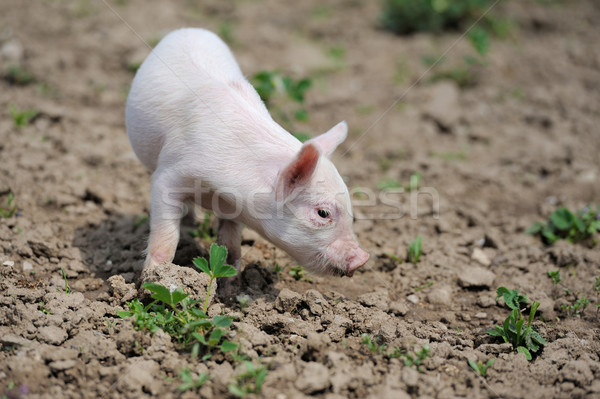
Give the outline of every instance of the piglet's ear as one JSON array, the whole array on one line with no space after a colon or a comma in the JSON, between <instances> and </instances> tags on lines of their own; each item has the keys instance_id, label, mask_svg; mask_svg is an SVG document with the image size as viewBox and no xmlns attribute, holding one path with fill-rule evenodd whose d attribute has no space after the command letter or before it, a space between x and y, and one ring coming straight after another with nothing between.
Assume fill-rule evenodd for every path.
<instances>
[{"instance_id":1,"label":"piglet's ear","mask_svg":"<svg viewBox=\"0 0 600 399\"><path fill-rule=\"evenodd\" d=\"M313 144L307 141L301 148L299 152L295 157L280 173L277 179L275 197L277 202L285 201L294 190L299 187L308 183L313 175L320 157L320 150Z\"/></svg>"},{"instance_id":2,"label":"piglet's ear","mask_svg":"<svg viewBox=\"0 0 600 399\"><path fill-rule=\"evenodd\" d=\"M347 135L348 127L346 122L342 121L325 133L318 136L308 141L308 143L314 143L322 152L325 156L330 157L333 152L337 147L340 144L346 139Z\"/></svg>"}]
</instances>

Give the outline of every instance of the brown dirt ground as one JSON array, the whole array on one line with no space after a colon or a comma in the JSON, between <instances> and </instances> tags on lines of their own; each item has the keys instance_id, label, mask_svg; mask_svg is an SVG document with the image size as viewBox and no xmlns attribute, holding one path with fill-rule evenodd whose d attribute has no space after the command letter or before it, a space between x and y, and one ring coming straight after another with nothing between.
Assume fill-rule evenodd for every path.
<instances>
[{"instance_id":1,"label":"brown dirt ground","mask_svg":"<svg viewBox=\"0 0 600 399\"><path fill-rule=\"evenodd\" d=\"M148 230L149 176L131 150L124 129L124 102L133 74L127 68L149 53L139 37L149 42L180 26L202 26L219 32L231 26L232 48L248 76L264 69L279 69L295 77L313 76L314 84L306 99L310 120L299 128L320 133L344 118L350 123L352 135L333 158L350 186L377 190L377 182L392 177L406 183L413 172L422 174L422 186L437 190L441 210L436 218L429 196L421 196L413 218L408 195L356 208L356 233L372 259L352 279L314 277L312 282L294 280L285 269L278 274L273 265L290 266L287 256L251 232L245 231L243 289L252 299L247 309L215 302L210 311L236 315L235 337L247 355L271 367L260 396L271 398L406 398L494 397L563 398L600 396L599 329L594 282L600 268L599 250L561 242L549 248L525 233L527 227L561 205L577 209L599 200L600 104L600 8L595 0L541 3L536 1L501 2L495 11L515 23L509 39L493 39L487 67L477 70L475 86L463 90L447 80L433 84L422 57L441 54L453 44L442 70L473 50L458 34L398 37L377 28L378 3L365 1L188 1L42 1L4 0L0 6L0 55L3 78L0 87L0 202L4 204L10 191L14 193L19 213L0 222L0 396L37 398L227 397L227 385L238 371L232 359L218 357L203 363L174 348L167 335L135 332L129 320L122 320L114 313L137 292L111 275L122 275L126 283L136 279ZM534 323L549 343L531 363L484 333L507 316L507 308L495 299L495 289L502 284L541 302L542 319ZM360 340L365 332L389 346L413 351L428 343L432 352L420 371L367 350ZM584 313L572 316L560 308L573 298L552 285L546 273L560 267L567 287L593 300ZM208 371L213 378L197 392L179 393L177 373L187 366L194 374ZM184 236L175 263L187 266L193 256L206 253L207 243ZM385 253L405 256L408 243L420 233L425 254L417 265L392 261ZM40 111L31 124L17 129L9 114L9 106ZM12 84L5 71L18 63L31 72L36 80L28 85ZM467 366L467 359L484 361L497 357L485 380ZM64 269L73 294L65 294L60 268ZM332 47L346 49L343 58L327 56ZM395 212L397 206L407 214L401 218L384 218Z\"/></svg>"}]
</instances>

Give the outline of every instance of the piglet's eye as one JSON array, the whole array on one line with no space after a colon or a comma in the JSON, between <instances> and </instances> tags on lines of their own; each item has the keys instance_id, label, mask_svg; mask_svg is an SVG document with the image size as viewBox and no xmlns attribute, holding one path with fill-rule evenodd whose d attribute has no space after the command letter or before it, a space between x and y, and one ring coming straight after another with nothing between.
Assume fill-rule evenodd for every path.
<instances>
[{"instance_id":1,"label":"piglet's eye","mask_svg":"<svg viewBox=\"0 0 600 399\"><path fill-rule=\"evenodd\" d=\"M317 210L318 215L322 218L326 218L330 216L330 211L324 209L321 209Z\"/></svg>"}]
</instances>

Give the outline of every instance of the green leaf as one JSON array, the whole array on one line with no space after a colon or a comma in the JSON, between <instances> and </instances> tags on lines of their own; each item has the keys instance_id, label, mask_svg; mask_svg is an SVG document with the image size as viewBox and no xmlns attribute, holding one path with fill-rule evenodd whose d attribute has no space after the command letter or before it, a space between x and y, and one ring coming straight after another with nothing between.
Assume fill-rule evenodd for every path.
<instances>
[{"instance_id":1,"label":"green leaf","mask_svg":"<svg viewBox=\"0 0 600 399\"><path fill-rule=\"evenodd\" d=\"M575 219L575 215L567 209L563 207L561 207L550 215L550 219L552 223L557 229L562 230L568 230L572 226Z\"/></svg>"},{"instance_id":2,"label":"green leaf","mask_svg":"<svg viewBox=\"0 0 600 399\"><path fill-rule=\"evenodd\" d=\"M526 230L526 234L535 235L541 232L544 226L543 224L539 222L535 222L530 228Z\"/></svg>"},{"instance_id":3,"label":"green leaf","mask_svg":"<svg viewBox=\"0 0 600 399\"><path fill-rule=\"evenodd\" d=\"M540 305L540 303L536 301L534 301L532 305L530 310L528 322L528 326L532 326L531 325L535 316L535 314L537 310Z\"/></svg>"},{"instance_id":4,"label":"green leaf","mask_svg":"<svg viewBox=\"0 0 600 399\"><path fill-rule=\"evenodd\" d=\"M180 288L178 288L172 292L170 292L171 296L171 302L173 307L180 302L189 296L190 295L186 293Z\"/></svg>"},{"instance_id":5,"label":"green leaf","mask_svg":"<svg viewBox=\"0 0 600 399\"><path fill-rule=\"evenodd\" d=\"M229 316L217 315L218 316L214 316L212 320L212 324L216 327L227 328L232 324L233 318Z\"/></svg>"},{"instance_id":6,"label":"green leaf","mask_svg":"<svg viewBox=\"0 0 600 399\"><path fill-rule=\"evenodd\" d=\"M517 347L517 353L523 353L529 362L530 361L532 360L532 356L528 349L526 347L521 346Z\"/></svg>"},{"instance_id":7,"label":"green leaf","mask_svg":"<svg viewBox=\"0 0 600 399\"><path fill-rule=\"evenodd\" d=\"M128 311L118 311L116 312L118 316L124 319L132 316L132 313Z\"/></svg>"},{"instance_id":8,"label":"green leaf","mask_svg":"<svg viewBox=\"0 0 600 399\"><path fill-rule=\"evenodd\" d=\"M210 248L210 265L212 270L214 271L216 266L225 264L227 256L227 249L225 246L221 246L216 244L212 244Z\"/></svg>"},{"instance_id":9,"label":"green leaf","mask_svg":"<svg viewBox=\"0 0 600 399\"><path fill-rule=\"evenodd\" d=\"M156 283L151 282L147 282L142 285L142 287L152 292L152 298L160 301L167 304L171 305L172 301L171 294L168 288Z\"/></svg>"},{"instance_id":10,"label":"green leaf","mask_svg":"<svg viewBox=\"0 0 600 399\"><path fill-rule=\"evenodd\" d=\"M237 397L243 398L246 394L240 387L232 383L228 385L228 389L230 393Z\"/></svg>"},{"instance_id":11,"label":"green leaf","mask_svg":"<svg viewBox=\"0 0 600 399\"><path fill-rule=\"evenodd\" d=\"M490 330L486 333L493 336L502 336L505 334L500 326L495 326L495 328L491 330Z\"/></svg>"},{"instance_id":12,"label":"green leaf","mask_svg":"<svg viewBox=\"0 0 600 399\"><path fill-rule=\"evenodd\" d=\"M541 345L546 345L547 343L547 342L537 331L533 330L532 330L530 334L532 340Z\"/></svg>"},{"instance_id":13,"label":"green leaf","mask_svg":"<svg viewBox=\"0 0 600 399\"><path fill-rule=\"evenodd\" d=\"M201 257L197 257L193 259L193 264L202 271L207 274L210 275L210 269L208 265L208 263L206 259Z\"/></svg>"},{"instance_id":14,"label":"green leaf","mask_svg":"<svg viewBox=\"0 0 600 399\"><path fill-rule=\"evenodd\" d=\"M469 39L472 45L479 54L483 56L487 54L490 45L489 36L486 30L478 27L474 27L468 34Z\"/></svg>"},{"instance_id":15,"label":"green leaf","mask_svg":"<svg viewBox=\"0 0 600 399\"><path fill-rule=\"evenodd\" d=\"M220 348L222 352L228 352L234 350L238 348L238 344L228 340L224 340Z\"/></svg>"},{"instance_id":16,"label":"green leaf","mask_svg":"<svg viewBox=\"0 0 600 399\"><path fill-rule=\"evenodd\" d=\"M236 275L237 274L237 270L232 266L224 264L220 264L222 265L219 265L215 268L214 273L215 277L232 277Z\"/></svg>"},{"instance_id":17,"label":"green leaf","mask_svg":"<svg viewBox=\"0 0 600 399\"><path fill-rule=\"evenodd\" d=\"M217 344L220 340L222 336L227 332L221 329L217 328L213 330L209 337L208 344L208 346L213 346Z\"/></svg>"},{"instance_id":18,"label":"green leaf","mask_svg":"<svg viewBox=\"0 0 600 399\"><path fill-rule=\"evenodd\" d=\"M486 369L490 367L491 365L492 367L492 365L496 359L495 358L491 358L491 360L490 358L486 364Z\"/></svg>"},{"instance_id":19,"label":"green leaf","mask_svg":"<svg viewBox=\"0 0 600 399\"><path fill-rule=\"evenodd\" d=\"M468 363L472 369L476 371L477 373L481 373L481 372L477 363L474 361L470 359L468 359Z\"/></svg>"}]
</instances>

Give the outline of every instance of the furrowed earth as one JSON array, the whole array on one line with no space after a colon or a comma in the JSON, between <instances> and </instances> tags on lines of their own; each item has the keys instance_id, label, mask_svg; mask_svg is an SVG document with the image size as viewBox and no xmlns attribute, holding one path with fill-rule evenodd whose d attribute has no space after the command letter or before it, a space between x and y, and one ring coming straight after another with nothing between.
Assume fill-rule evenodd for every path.
<instances>
[{"instance_id":1,"label":"furrowed earth","mask_svg":"<svg viewBox=\"0 0 600 399\"><path fill-rule=\"evenodd\" d=\"M132 320L117 316L133 298L149 298L135 283L141 270L148 231L150 178L128 144L124 122L124 104L136 68L161 36L181 26L205 27L227 38L244 72L250 77L265 70L313 80L304 104L309 121L293 122L293 130L318 134L347 119L351 133L332 158L353 193L356 235L372 259L351 278L308 276L296 279L289 273L296 264L284 253L248 229L243 230L242 292L248 304L214 298L207 313L234 316L229 339L240 344L240 354L269 369L261 391L249 397L286 398L595 398L600 396L600 329L595 278L600 275L600 251L589 242L573 244L563 240L549 246L525 230L562 206L575 210L600 203L600 49L598 45L600 8L594 0L500 2L492 12L513 22L508 38L493 37L484 65L474 65L463 87L441 72L464 66L462 58L475 52L461 32L397 36L379 27L380 3L363 1L113 1L43 1L4 0L0 5L0 205L4 209L12 192L17 212L0 220L0 396L10 398L48 398L233 397L228 388L244 370L241 361L217 351L207 361L178 348L167 333L135 330ZM510 311L495 291L501 285L542 303L533 324L548 343L530 361L487 331L504 322ZM169 275L195 296L205 293L206 277L190 267L195 256L207 256L210 240L190 235L200 221L185 224L174 263L157 271L157 280ZM380 195L380 183L392 180L407 185L414 172L421 175L418 191ZM397 348L413 355L427 345L430 351L419 367L386 355ZM195 377L207 371L211 378L198 389L179 390L184 368ZM421 235L423 254L416 264L406 261L409 243ZM468 359L484 363L495 357L484 378L469 366ZM23 126L16 126L19 111L38 111ZM386 349L371 351L363 341L365 333ZM590 299L586 309L568 310L578 297ZM547 272L561 270L562 285L554 285ZM443 56L443 61L431 67L424 59Z\"/></svg>"}]
</instances>

